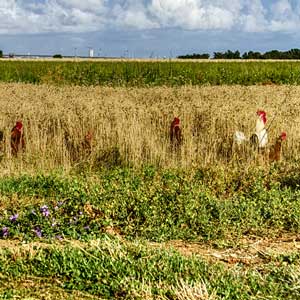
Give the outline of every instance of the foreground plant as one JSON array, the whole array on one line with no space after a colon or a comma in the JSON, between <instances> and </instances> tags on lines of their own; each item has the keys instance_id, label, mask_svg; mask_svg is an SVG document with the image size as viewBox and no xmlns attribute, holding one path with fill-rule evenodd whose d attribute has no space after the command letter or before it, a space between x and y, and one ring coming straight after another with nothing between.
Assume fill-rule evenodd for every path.
<instances>
[{"instance_id":1,"label":"foreground plant","mask_svg":"<svg viewBox=\"0 0 300 300\"><path fill-rule=\"evenodd\" d=\"M114 233L131 238L140 237L155 241L179 239L205 241L209 240L230 241L244 235L269 236L287 232L297 234L300 230L300 192L296 183L299 178L290 171L284 175L276 168L266 171L259 169L250 170L246 173L238 171L224 175L220 169L197 169L193 173L177 170L159 171L152 167L146 167L140 170L121 168L110 170L104 170L90 177L85 175L63 176L58 174L4 178L0 180L1 205L0 216L0 235L6 239L16 238L25 239L43 238L48 239L65 238L90 239L102 233L110 232L112 227Z\"/></svg>"},{"instance_id":2,"label":"foreground plant","mask_svg":"<svg viewBox=\"0 0 300 300\"><path fill-rule=\"evenodd\" d=\"M178 300L203 299L256 299L260 297L271 299L298 299L299 291L299 254L293 254L274 257L265 264L246 268L241 264L234 265L229 268L221 263L209 263L198 257L186 257L175 251L158 250L149 248L146 244L139 242L129 243L105 236L90 243L68 242L62 244L17 246L4 248L0 252L0 271L4 284L0 288L0 293L11 287L17 287L12 291L12 295L18 295L18 282L31 278L37 285L41 285L46 277L53 291L58 290L71 292L80 291L86 295L108 299L174 299ZM28 296L33 291L24 288L19 293Z\"/></svg>"}]
</instances>

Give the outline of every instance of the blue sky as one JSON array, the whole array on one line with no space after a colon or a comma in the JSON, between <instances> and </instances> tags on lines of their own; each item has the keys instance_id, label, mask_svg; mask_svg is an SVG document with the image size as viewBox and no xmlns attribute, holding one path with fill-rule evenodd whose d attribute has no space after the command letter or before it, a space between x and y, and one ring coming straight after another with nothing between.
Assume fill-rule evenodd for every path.
<instances>
[{"instance_id":1,"label":"blue sky","mask_svg":"<svg viewBox=\"0 0 300 300\"><path fill-rule=\"evenodd\" d=\"M88 47L93 47L95 55L106 56L155 57L174 57L180 54L195 53L212 53L216 51L238 50L242 53L249 50L264 52L272 49L287 50L294 48L300 48L300 0L152 0L20 0L0 0L0 49L7 53L12 52L20 54L50 54L59 53L66 55L88 55Z\"/></svg>"}]
</instances>

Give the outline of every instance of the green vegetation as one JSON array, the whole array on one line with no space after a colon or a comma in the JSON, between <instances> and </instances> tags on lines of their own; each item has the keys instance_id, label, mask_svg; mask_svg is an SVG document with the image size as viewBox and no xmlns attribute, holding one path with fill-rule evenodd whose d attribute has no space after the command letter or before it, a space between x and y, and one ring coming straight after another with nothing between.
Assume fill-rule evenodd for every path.
<instances>
[{"instance_id":1,"label":"green vegetation","mask_svg":"<svg viewBox=\"0 0 300 300\"><path fill-rule=\"evenodd\" d=\"M176 58L183 59L209 59L210 55L207 53L200 54L194 53L193 54L181 55Z\"/></svg>"},{"instance_id":2,"label":"green vegetation","mask_svg":"<svg viewBox=\"0 0 300 300\"><path fill-rule=\"evenodd\" d=\"M0 233L1 237L0 266L0 297L7 299L32 297L39 298L42 293L48 294L48 299L142 299L196 299L196 295L202 299L256 299L260 297L267 299L297 299L299 291L299 254L292 252L282 255L265 255L262 251L263 263L247 265L243 261L239 261L230 267L194 256L185 256L175 251L157 249L149 244L177 239L205 243L222 249L237 248L243 238L275 238L287 234L294 236L300 232L300 179L298 169L291 165L274 165L270 168L236 169L209 168L184 171L180 170L163 170L149 166L141 169L121 168L103 169L86 172L82 168L75 169L68 175L61 173L2 177L0 181Z\"/></svg>"},{"instance_id":3,"label":"green vegetation","mask_svg":"<svg viewBox=\"0 0 300 300\"><path fill-rule=\"evenodd\" d=\"M230 50L226 51L225 53L221 52L214 52L214 59L239 59L241 58L240 53L238 50L234 52Z\"/></svg>"},{"instance_id":4,"label":"green vegetation","mask_svg":"<svg viewBox=\"0 0 300 300\"><path fill-rule=\"evenodd\" d=\"M286 59L284 60L291 59L300 59L300 49L290 49L292 50L284 51L273 50L263 53L251 51L243 53L242 56L238 50L234 51L228 50L225 52L214 52L213 59L274 59ZM191 55L184 55L178 56L178 58L183 59L207 59L211 56L208 54L200 54L194 53Z\"/></svg>"},{"instance_id":5,"label":"green vegetation","mask_svg":"<svg viewBox=\"0 0 300 300\"><path fill-rule=\"evenodd\" d=\"M299 299L300 264L297 241L300 230L300 186L297 118L298 96L297 87L288 90L284 87L186 87L181 88L133 89L89 88L3 84L2 103L3 148L4 154L1 162L0 195L0 299L170 299L174 300L213 299ZM8 82L31 82L36 84L133 86L144 87L153 85L252 84L286 83L299 84L300 67L298 62L207 63L111 61L101 62L48 62L0 61L0 80ZM289 104L270 132L270 142L284 128L289 128L287 144L283 146L282 161L274 163L268 160L267 156L232 148L232 143L225 143L236 127L236 115L232 113L232 107L239 107L239 121L251 121L248 112L255 111L258 105L269 106L270 116L284 99L289 99ZM65 132L74 138L74 148L82 142L86 134L92 128L95 134L94 160L81 158L71 159L72 147L63 148ZM180 157L177 153L171 158L167 136L170 121L175 113L183 116L184 143ZM11 125L21 116L26 126L26 151L17 158L10 157L9 138ZM268 253L257 246L259 242L273 239L278 242L283 236L293 240L282 252ZM191 252L198 256L185 253L178 247L170 251L166 244L174 245L178 240L187 245L203 245L212 253ZM215 250L226 253L231 250L237 253L228 260L211 258ZM258 248L252 258L243 255L251 246ZM159 154L152 164L146 159L148 154ZM185 164L175 164L181 159Z\"/></svg>"},{"instance_id":6,"label":"green vegetation","mask_svg":"<svg viewBox=\"0 0 300 300\"><path fill-rule=\"evenodd\" d=\"M68 178L57 175L23 176L15 178L2 178L0 182L1 204L1 233L3 238L16 238L28 240L36 238L58 239L65 238L86 239L94 238L97 234L106 232L108 227L112 227L128 238L143 238L154 241L162 241L177 239L203 241L214 240L228 243L250 233L256 236L276 236L279 232L300 233L300 194L297 183L299 179L297 173L282 176L279 169L271 169L269 173L261 170L250 170L245 173L237 172L230 175L224 170L199 170L193 173L180 171L159 171L151 167L147 167L139 171L124 169L103 170L91 179L82 175Z\"/></svg>"},{"instance_id":7,"label":"green vegetation","mask_svg":"<svg viewBox=\"0 0 300 300\"><path fill-rule=\"evenodd\" d=\"M140 243L126 243L104 237L95 241L92 245L82 245L78 243L71 246L51 245L53 246L37 245L27 250L19 246L12 249L1 249L0 254L0 270L2 274L0 292L2 292L2 299L15 299L14 296L27 296L32 294L40 299L42 292L42 288L34 293L36 286L42 286L46 282L52 286L52 291L68 292L70 298L58 298L61 299L72 299L70 293L76 291L83 293L75 299L87 299L87 295L109 299L226 299L230 300L239 299L298 299L299 291L299 272L300 260L299 254L294 253L287 256L276 256L268 258L264 266L257 266L244 270L242 265L229 269L219 263L208 263L196 257L185 257L176 252L151 249ZM55 296L44 299L59 299ZM12 289L11 281L15 283Z\"/></svg>"},{"instance_id":8,"label":"green vegetation","mask_svg":"<svg viewBox=\"0 0 300 300\"><path fill-rule=\"evenodd\" d=\"M0 81L8 82L45 83L49 84L84 85L135 86L139 87L168 85L169 86L177 86L189 84L194 85L205 85L209 84L214 85L231 85L235 84L246 85L261 84L267 82L278 84L300 84L300 62L204 62L199 63L193 62L166 61L157 62L119 61L85 62L80 61L76 62L64 61L60 62L38 61L0 61Z\"/></svg>"},{"instance_id":9,"label":"green vegetation","mask_svg":"<svg viewBox=\"0 0 300 300\"><path fill-rule=\"evenodd\" d=\"M53 58L62 58L62 55L60 54L55 54L54 53Z\"/></svg>"}]
</instances>

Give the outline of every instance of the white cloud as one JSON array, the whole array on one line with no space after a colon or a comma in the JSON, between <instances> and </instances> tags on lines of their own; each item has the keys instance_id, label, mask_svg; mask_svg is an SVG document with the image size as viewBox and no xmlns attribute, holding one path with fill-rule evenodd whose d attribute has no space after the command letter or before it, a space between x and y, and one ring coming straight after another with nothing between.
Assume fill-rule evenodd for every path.
<instances>
[{"instance_id":1,"label":"white cloud","mask_svg":"<svg viewBox=\"0 0 300 300\"><path fill-rule=\"evenodd\" d=\"M240 18L242 26L246 32L262 32L267 30L268 24L266 16L267 15L267 11L264 7L261 2L261 0L249 0L249 1L245 3L246 8L246 12L240 16Z\"/></svg>"},{"instance_id":2,"label":"white cloud","mask_svg":"<svg viewBox=\"0 0 300 300\"><path fill-rule=\"evenodd\" d=\"M249 32L278 31L296 31L300 25L300 4L292 4L292 0L277 0L267 7L263 5L262 0L231 0L229 4L227 0L106 0L0 0L0 33L4 34L19 33L56 32L84 32L102 30L106 28L129 29L180 28L187 30L235 30Z\"/></svg>"},{"instance_id":3,"label":"white cloud","mask_svg":"<svg viewBox=\"0 0 300 300\"><path fill-rule=\"evenodd\" d=\"M171 26L180 27L186 29L200 29L204 30L209 29L230 29L236 21L235 18L235 6L227 5L226 6L225 1L210 1L188 0L152 0L149 9L150 13L164 26L173 27ZM240 1L233 1L234 3L238 3ZM236 9L239 10L239 5Z\"/></svg>"},{"instance_id":4,"label":"white cloud","mask_svg":"<svg viewBox=\"0 0 300 300\"><path fill-rule=\"evenodd\" d=\"M17 0L1 0L0 5L0 33L22 33L51 32L63 32L67 31L74 32L89 31L102 29L105 22L105 0L87 0L83 1L73 0L46 0L45 2L29 1L25 3Z\"/></svg>"},{"instance_id":5,"label":"white cloud","mask_svg":"<svg viewBox=\"0 0 300 300\"><path fill-rule=\"evenodd\" d=\"M291 4L288 0L279 0L271 6L272 19L270 23L269 29L272 31L293 31L297 30L298 27L299 29L300 21L300 12L299 7L300 9L299 3L294 9Z\"/></svg>"},{"instance_id":6,"label":"white cloud","mask_svg":"<svg viewBox=\"0 0 300 300\"><path fill-rule=\"evenodd\" d=\"M109 23L111 27L117 26L122 28L123 27L127 27L137 29L142 29L157 28L161 25L151 19L147 14L147 10L144 4L140 1L132 0L127 1L121 1L124 3L115 3L111 10L111 15Z\"/></svg>"},{"instance_id":7,"label":"white cloud","mask_svg":"<svg viewBox=\"0 0 300 300\"><path fill-rule=\"evenodd\" d=\"M67 8L71 9L77 9L83 11L88 11L98 13L105 13L106 9L107 0L57 0L56 2L60 5Z\"/></svg>"}]
</instances>

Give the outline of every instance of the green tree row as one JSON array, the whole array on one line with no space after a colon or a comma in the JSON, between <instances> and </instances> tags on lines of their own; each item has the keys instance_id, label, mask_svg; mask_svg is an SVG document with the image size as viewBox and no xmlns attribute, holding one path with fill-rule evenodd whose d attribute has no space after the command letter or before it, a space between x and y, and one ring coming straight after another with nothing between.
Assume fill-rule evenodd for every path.
<instances>
[{"instance_id":1,"label":"green tree row","mask_svg":"<svg viewBox=\"0 0 300 300\"><path fill-rule=\"evenodd\" d=\"M207 59L211 56L210 55L206 53L202 54L198 54L194 53L192 54L185 55L179 56L177 57L180 59Z\"/></svg>"},{"instance_id":2,"label":"green tree row","mask_svg":"<svg viewBox=\"0 0 300 300\"><path fill-rule=\"evenodd\" d=\"M225 52L214 52L213 57L213 59L300 59L300 49L290 49L292 50L284 51L272 50L264 53L256 52L252 51L246 52L241 55L241 54L238 50L234 52L230 50L228 50ZM210 55L206 53L202 54L193 53L193 54L182 55L178 56L178 58L183 59L207 59L211 56Z\"/></svg>"}]
</instances>

